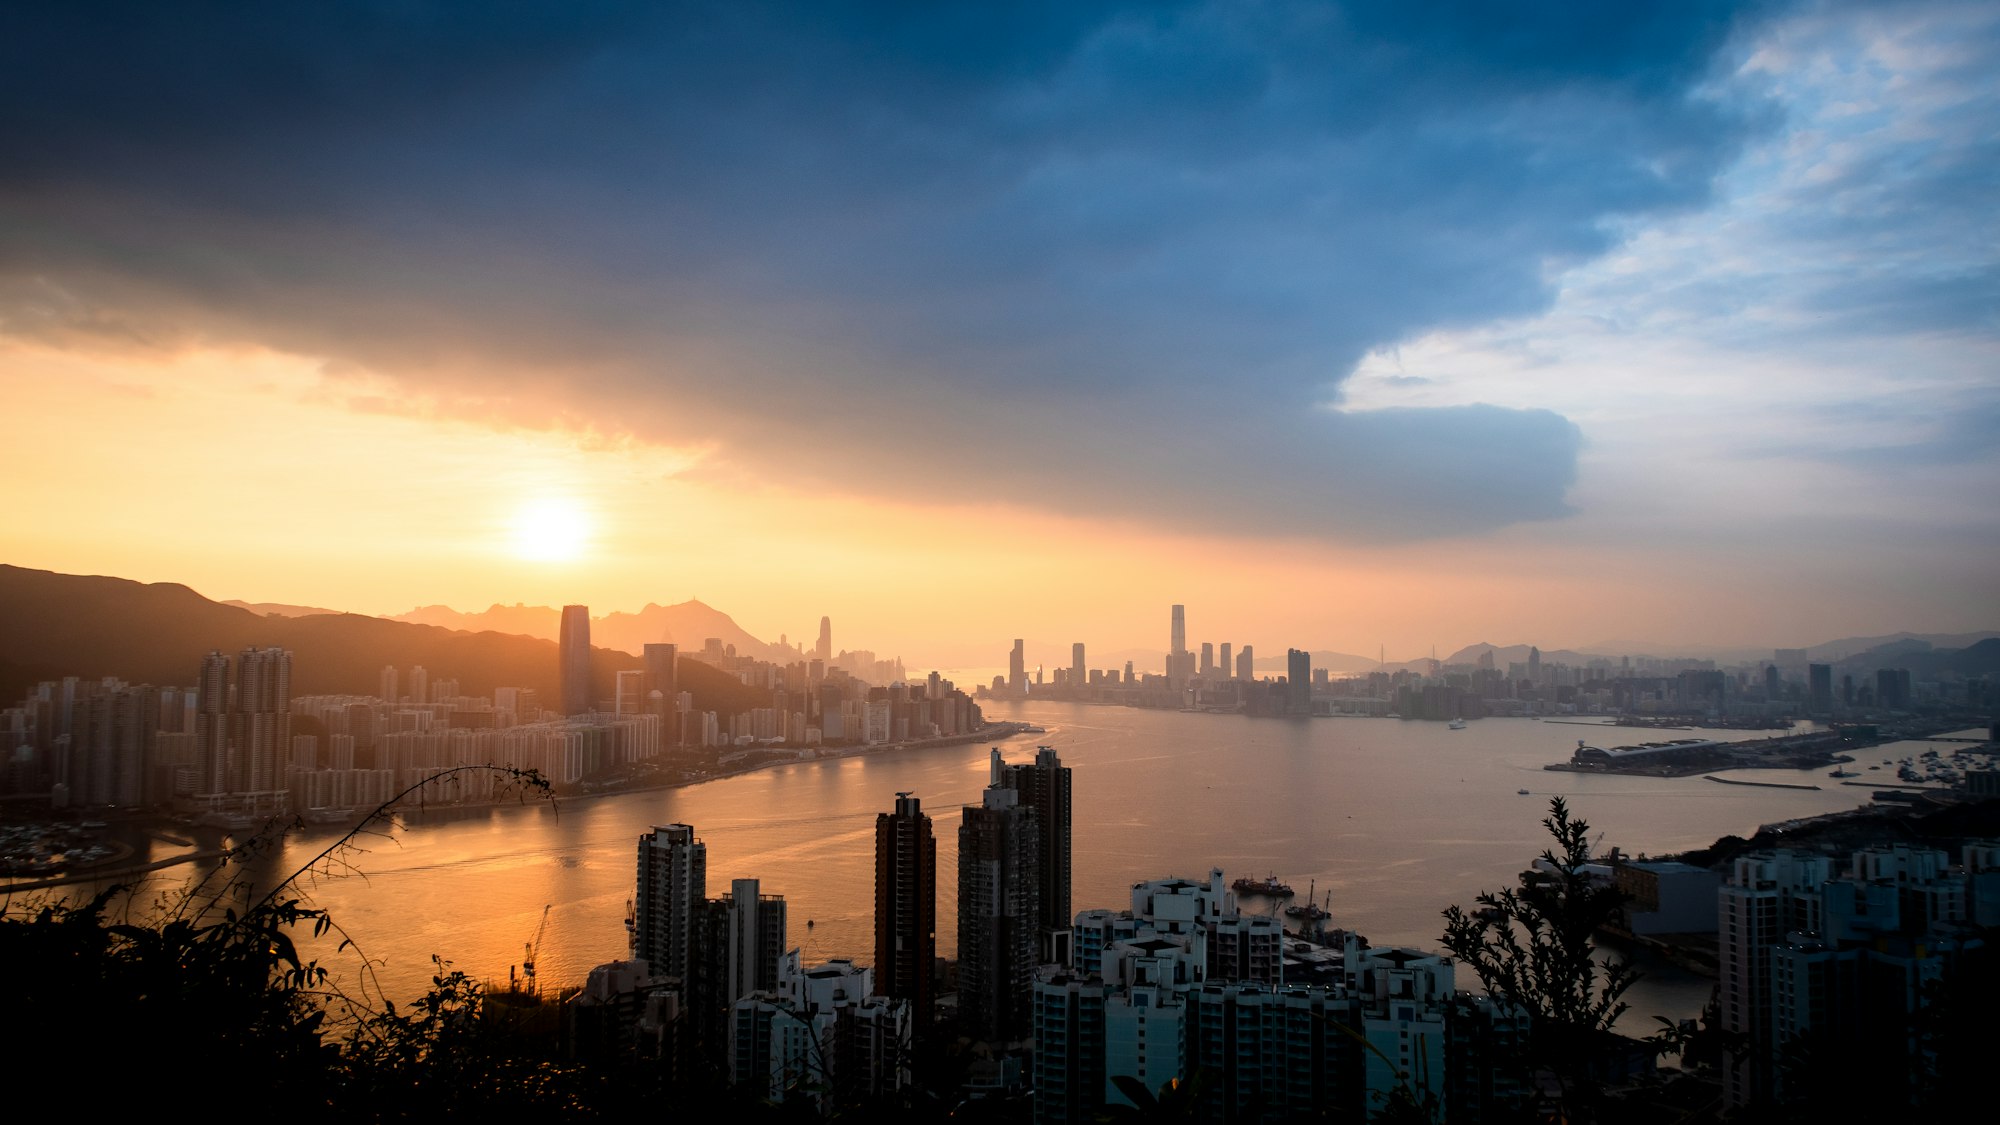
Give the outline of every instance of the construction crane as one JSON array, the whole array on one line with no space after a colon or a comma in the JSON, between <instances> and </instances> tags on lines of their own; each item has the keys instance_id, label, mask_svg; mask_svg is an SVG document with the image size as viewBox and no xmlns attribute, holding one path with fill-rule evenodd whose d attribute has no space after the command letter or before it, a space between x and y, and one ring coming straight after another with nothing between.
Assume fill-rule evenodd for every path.
<instances>
[{"instance_id":1,"label":"construction crane","mask_svg":"<svg viewBox=\"0 0 2000 1125\"><path fill-rule=\"evenodd\" d=\"M522 970L524 978L524 987L531 992L536 991L536 959L546 928L549 913L553 904L545 904L539 925L532 940L527 942Z\"/></svg>"}]
</instances>

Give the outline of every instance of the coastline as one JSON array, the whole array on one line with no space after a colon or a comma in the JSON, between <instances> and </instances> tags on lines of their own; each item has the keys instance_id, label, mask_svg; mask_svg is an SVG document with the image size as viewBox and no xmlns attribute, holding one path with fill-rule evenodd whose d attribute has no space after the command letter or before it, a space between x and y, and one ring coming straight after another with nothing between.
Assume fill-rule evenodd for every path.
<instances>
[{"instance_id":1,"label":"coastline","mask_svg":"<svg viewBox=\"0 0 2000 1125\"><path fill-rule=\"evenodd\" d=\"M680 789L781 767L894 752L1010 739L1029 732L1034 724L1013 720L990 722L976 731L897 743L847 747L808 758L775 758L741 765L701 776L548 796L549 805L558 809L565 803L632 794ZM210 847L135 865L112 867L102 865L23 882L0 884L0 896L43 890L145 874L183 864L226 857L232 849ZM451 814L475 812L528 803L524 796L521 800L494 800L446 805L420 806L405 810L390 810L393 816L411 817L434 811ZM363 826L366 813L356 809L356 820L327 824L292 823L299 827L349 833ZM131 846L120 844L126 855L103 862L115 863L131 855ZM158 817L134 818L140 824L166 819L166 813ZM284 818L275 816L271 823L284 823Z\"/></svg>"}]
</instances>

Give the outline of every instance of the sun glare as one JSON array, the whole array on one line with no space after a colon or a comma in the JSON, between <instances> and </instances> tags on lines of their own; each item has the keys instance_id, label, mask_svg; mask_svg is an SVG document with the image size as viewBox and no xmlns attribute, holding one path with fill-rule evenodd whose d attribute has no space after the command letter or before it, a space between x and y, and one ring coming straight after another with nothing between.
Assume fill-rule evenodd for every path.
<instances>
[{"instance_id":1,"label":"sun glare","mask_svg":"<svg viewBox=\"0 0 2000 1125\"><path fill-rule=\"evenodd\" d=\"M517 510L512 523L512 545L515 556L531 561L550 562L574 561L582 556L591 530L590 519L581 505L569 498L541 498L527 503Z\"/></svg>"}]
</instances>

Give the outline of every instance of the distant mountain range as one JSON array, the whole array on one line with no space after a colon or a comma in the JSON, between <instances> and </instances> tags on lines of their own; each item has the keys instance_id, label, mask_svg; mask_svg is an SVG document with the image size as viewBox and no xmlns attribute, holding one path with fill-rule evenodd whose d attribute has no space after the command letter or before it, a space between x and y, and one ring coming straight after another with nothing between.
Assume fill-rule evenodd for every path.
<instances>
[{"instance_id":1,"label":"distant mountain range","mask_svg":"<svg viewBox=\"0 0 2000 1125\"><path fill-rule=\"evenodd\" d=\"M294 652L294 694L375 694L384 664L425 666L432 678L454 678L468 694L484 694L499 686L533 687L547 704L560 699L556 644L552 640L495 631L470 632L347 613L270 614L208 600L186 586L168 583L144 584L120 578L70 575L0 564L0 706L9 706L37 682L72 675L90 678L109 676L158 685L193 683L202 656L213 649L232 655L249 646L280 646ZM702 710L733 711L767 704L764 695L697 661L680 662L680 681ZM615 671L638 667L638 658L618 649L595 646L592 653L593 696L610 699Z\"/></svg>"},{"instance_id":2,"label":"distant mountain range","mask_svg":"<svg viewBox=\"0 0 2000 1125\"><path fill-rule=\"evenodd\" d=\"M1947 671L1961 675L1989 674L1984 655L2000 646L2000 631L1943 634L1899 633L1885 636L1845 638L1808 647L1808 662L1833 664L1844 673L1886 667L1908 667L1913 673L1934 675ZM1544 648L1540 656L1544 663L1583 666L1594 660L1616 660L1625 655L1714 660L1721 664L1766 663L1773 659L1775 648L1721 650L1657 645L1605 645L1592 652ZM1423 670L1429 662L1426 658L1378 665L1375 659L1316 649L1312 654L1312 666L1340 674L1360 674L1375 671ZM1510 664L1528 662L1531 645L1521 644L1502 646L1481 642L1463 647L1439 659L1446 666L1477 664L1483 653L1492 652L1495 667L1504 672ZM1283 673L1286 669L1285 655L1267 656L1260 653L1256 661L1258 671Z\"/></svg>"},{"instance_id":3,"label":"distant mountain range","mask_svg":"<svg viewBox=\"0 0 2000 1125\"><path fill-rule=\"evenodd\" d=\"M592 619L592 644L640 655L647 643L675 643L684 651L700 650L707 638L717 638L740 655L781 662L800 659L798 651L762 641L741 628L729 615L695 599L669 606L649 604L636 613L615 612ZM389 619L398 621L469 631L487 630L553 640L558 636L561 612L557 607L495 604L485 611L467 614L442 605L424 606Z\"/></svg>"},{"instance_id":4,"label":"distant mountain range","mask_svg":"<svg viewBox=\"0 0 2000 1125\"><path fill-rule=\"evenodd\" d=\"M219 604L245 609L260 616L298 617L329 614L340 614L348 611L276 603L253 603L231 599Z\"/></svg>"}]
</instances>

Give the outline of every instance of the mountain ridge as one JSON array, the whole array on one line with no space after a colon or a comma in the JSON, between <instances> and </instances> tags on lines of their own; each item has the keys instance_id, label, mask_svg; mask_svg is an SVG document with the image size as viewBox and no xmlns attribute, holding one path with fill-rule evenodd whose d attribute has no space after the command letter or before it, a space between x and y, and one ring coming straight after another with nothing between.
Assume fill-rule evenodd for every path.
<instances>
[{"instance_id":1,"label":"mountain ridge","mask_svg":"<svg viewBox=\"0 0 2000 1125\"><path fill-rule=\"evenodd\" d=\"M89 680L112 675L132 682L168 685L193 683L203 656L213 650L232 656L246 647L280 646L294 652L293 694L375 694L382 665L425 665L432 679L455 678L467 694L482 694L502 685L533 688L549 706L561 699L556 642L490 631L468 632L348 613L263 617L247 609L214 601L179 583L147 583L101 575L71 575L0 564L0 697L10 705L38 682L75 675ZM733 711L766 704L763 694L696 660L679 661L682 688L694 693L699 710ZM590 662L593 699L610 699L615 671L639 667L637 656L593 645Z\"/></svg>"}]
</instances>

